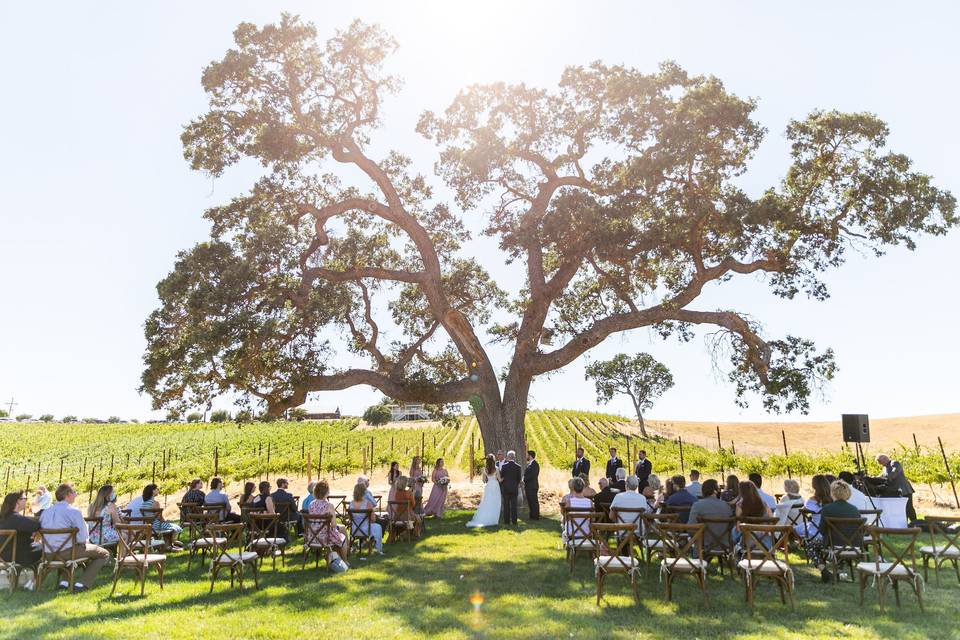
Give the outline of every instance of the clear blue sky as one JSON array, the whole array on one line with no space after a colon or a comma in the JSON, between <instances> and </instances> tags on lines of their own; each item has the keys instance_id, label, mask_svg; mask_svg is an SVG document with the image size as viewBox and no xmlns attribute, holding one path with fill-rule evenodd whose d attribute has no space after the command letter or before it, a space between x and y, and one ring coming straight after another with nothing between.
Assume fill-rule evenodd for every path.
<instances>
[{"instance_id":1,"label":"clear blue sky","mask_svg":"<svg viewBox=\"0 0 960 640\"><path fill-rule=\"evenodd\" d=\"M565 65L601 60L652 70L660 60L673 59L691 71L718 75L735 93L760 99L757 117L771 131L745 182L755 192L780 179L786 166L785 124L817 107L873 111L891 124L891 146L912 156L917 166L960 196L960 129L957 124L960 14L953 3L590 2L508 3L404 3L228 2L0 4L0 57L3 61L3 97L0 107L0 400L16 397L16 412L147 418L150 399L138 395L145 318L156 304L154 285L171 269L175 253L207 236L202 210L248 188L255 174L239 169L214 182L187 168L178 138L181 127L206 108L199 80L203 66L223 54L239 21L270 22L285 9L315 21L324 38L356 17L382 24L401 44L392 67L406 78L403 92L389 104L377 147L401 149L428 171L437 153L412 130L420 110L443 108L463 84L501 80L551 87ZM737 307L762 320L769 335L800 334L836 348L840 370L825 399L816 403L810 416L827 419L849 410L887 416L960 411L957 368L960 357L958 262L960 231L945 238L921 240L917 252L894 251L881 260L857 256L826 278L834 296L826 303L774 299L761 281L749 280L712 290L697 308ZM639 331L611 338L591 356L603 358L619 351L649 350L673 369L677 384L651 412L652 417L715 420L764 419L761 408L737 409L730 386L713 369L701 338L682 346ZM531 406L593 408L596 402L580 361L534 386ZM312 399L311 406L358 412L379 394L362 388ZM483 263L496 275L501 257L492 254ZM626 414L630 405L620 400L609 407Z\"/></svg>"}]
</instances>

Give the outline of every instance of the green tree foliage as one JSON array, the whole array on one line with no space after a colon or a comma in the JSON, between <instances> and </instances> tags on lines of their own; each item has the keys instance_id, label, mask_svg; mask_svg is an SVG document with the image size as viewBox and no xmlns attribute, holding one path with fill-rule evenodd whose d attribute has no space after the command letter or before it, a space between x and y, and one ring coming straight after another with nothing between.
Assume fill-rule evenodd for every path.
<instances>
[{"instance_id":1,"label":"green tree foliage","mask_svg":"<svg viewBox=\"0 0 960 640\"><path fill-rule=\"evenodd\" d=\"M307 415L307 411L305 409L298 407L288 410L288 419L292 421L301 421L305 419Z\"/></svg>"},{"instance_id":2,"label":"green tree foliage","mask_svg":"<svg viewBox=\"0 0 960 640\"><path fill-rule=\"evenodd\" d=\"M391 420L392 414L390 408L383 404L371 405L366 409L362 417L366 423L374 426L378 426L386 424Z\"/></svg>"},{"instance_id":3,"label":"green tree foliage","mask_svg":"<svg viewBox=\"0 0 960 640\"><path fill-rule=\"evenodd\" d=\"M32 414L28 414L24 413L23 414L19 414L16 416L16 420L19 421L23 421L28 420L32 418Z\"/></svg>"},{"instance_id":4,"label":"green tree foliage","mask_svg":"<svg viewBox=\"0 0 960 640\"><path fill-rule=\"evenodd\" d=\"M120 417L116 416L111 416L107 419L107 423L114 424L120 423L121 421Z\"/></svg>"},{"instance_id":5,"label":"green tree foliage","mask_svg":"<svg viewBox=\"0 0 960 640\"><path fill-rule=\"evenodd\" d=\"M210 422L215 423L219 423L226 422L230 420L230 413L225 410L216 410L211 413L210 418Z\"/></svg>"},{"instance_id":6,"label":"green tree foliage","mask_svg":"<svg viewBox=\"0 0 960 640\"><path fill-rule=\"evenodd\" d=\"M77 417L74 415L67 415L62 418L62 422L65 423L72 423L77 422Z\"/></svg>"},{"instance_id":7,"label":"green tree foliage","mask_svg":"<svg viewBox=\"0 0 960 640\"><path fill-rule=\"evenodd\" d=\"M1 409L0 410L0 418L2 418L9 417L9 413L7 410Z\"/></svg>"},{"instance_id":8,"label":"green tree foliage","mask_svg":"<svg viewBox=\"0 0 960 640\"><path fill-rule=\"evenodd\" d=\"M616 333L645 327L686 342L700 326L710 330L740 404L757 395L769 412L807 411L811 395L835 374L834 353L798 336L766 336L758 322L735 309L705 307L700 294L738 277L768 284L774 296L827 298L823 273L842 264L851 249L879 255L892 245L913 249L918 236L945 234L956 222L954 198L887 145L888 127L873 114L817 110L786 125L790 149L782 180L754 196L741 189L742 177L767 131L753 116L757 102L731 94L720 80L666 63L652 73L600 63L566 68L553 89L496 83L465 88L443 112L422 113L416 129L440 149L434 177L418 171L409 157L374 144L384 101L401 83L383 69L396 44L383 30L357 21L320 43L314 27L286 14L278 23L259 27L243 22L234 32L235 46L205 69L201 78L210 108L184 127L184 155L193 168L218 177L234 164L261 165L264 171L248 192L207 211L212 237L177 256L173 271L158 284L160 306L148 317L142 386L157 407L195 407L222 393L237 392L262 404L270 417L303 403L308 393L368 385L395 399L433 404L471 403L488 448L523 448L527 395L534 379L562 368ZM485 230L524 277L497 285L475 259L463 218L484 216ZM494 364L484 344L492 338L504 342L508 361ZM452 203L433 190L440 180L451 190ZM369 366L341 367L359 355Z\"/></svg>"},{"instance_id":9,"label":"green tree foliage","mask_svg":"<svg viewBox=\"0 0 960 640\"><path fill-rule=\"evenodd\" d=\"M40 422L51 422L55 419L54 418L53 414L44 414L39 417Z\"/></svg>"},{"instance_id":10,"label":"green tree foliage","mask_svg":"<svg viewBox=\"0 0 960 640\"><path fill-rule=\"evenodd\" d=\"M188 423L195 423L202 422L203 418L203 414L196 412L192 412L187 415L186 419Z\"/></svg>"},{"instance_id":11,"label":"green tree foliage","mask_svg":"<svg viewBox=\"0 0 960 640\"><path fill-rule=\"evenodd\" d=\"M622 353L609 360L596 362L586 367L585 378L594 380L598 401L604 403L609 403L616 394L625 394L630 398L638 418L642 436L647 437L643 415L643 411L652 407L656 399L674 385L673 377L668 368L647 353L641 353L632 357Z\"/></svg>"}]
</instances>

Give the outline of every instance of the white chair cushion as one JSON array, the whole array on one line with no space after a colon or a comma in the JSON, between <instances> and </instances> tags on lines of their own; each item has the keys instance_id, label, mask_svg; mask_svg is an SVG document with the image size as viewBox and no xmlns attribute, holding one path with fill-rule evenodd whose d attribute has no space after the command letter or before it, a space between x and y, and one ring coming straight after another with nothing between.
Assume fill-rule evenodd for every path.
<instances>
[{"instance_id":1,"label":"white chair cushion","mask_svg":"<svg viewBox=\"0 0 960 640\"><path fill-rule=\"evenodd\" d=\"M877 575L886 573L894 563L884 562L877 563L873 562L859 562L856 567L858 571ZM899 563L893 570L890 575L907 577L911 576L911 571L905 566Z\"/></svg>"},{"instance_id":2,"label":"white chair cushion","mask_svg":"<svg viewBox=\"0 0 960 640\"><path fill-rule=\"evenodd\" d=\"M638 566L637 558L629 556L620 556L600 555L595 561L595 567L615 571L619 570L624 571Z\"/></svg>"},{"instance_id":3,"label":"white chair cushion","mask_svg":"<svg viewBox=\"0 0 960 640\"><path fill-rule=\"evenodd\" d=\"M269 537L267 538L259 538L255 540L251 543L251 546L283 546L288 542L283 538L279 538Z\"/></svg>"},{"instance_id":4,"label":"white chair cushion","mask_svg":"<svg viewBox=\"0 0 960 640\"><path fill-rule=\"evenodd\" d=\"M232 564L238 562L250 562L258 559L259 557L257 553L252 551L246 551L241 553L229 552L224 554L215 561L219 564Z\"/></svg>"},{"instance_id":5,"label":"white chair cushion","mask_svg":"<svg viewBox=\"0 0 960 640\"><path fill-rule=\"evenodd\" d=\"M777 575L785 573L789 570L788 564L782 562L778 565L772 561L768 560L754 559L749 560L743 559L738 562L738 567L743 570L747 570L751 572L766 575Z\"/></svg>"},{"instance_id":6,"label":"white chair cushion","mask_svg":"<svg viewBox=\"0 0 960 640\"><path fill-rule=\"evenodd\" d=\"M124 557L121 563L126 565L149 564L160 562L164 562L167 557L163 554L134 554L136 555Z\"/></svg>"},{"instance_id":7,"label":"white chair cushion","mask_svg":"<svg viewBox=\"0 0 960 640\"><path fill-rule=\"evenodd\" d=\"M707 562L701 559L685 558L680 558L676 559L664 559L661 566L670 571L689 572L695 572L704 570L707 566Z\"/></svg>"},{"instance_id":8,"label":"white chair cushion","mask_svg":"<svg viewBox=\"0 0 960 640\"><path fill-rule=\"evenodd\" d=\"M596 544L592 539L582 538L572 539L567 541L567 547L571 548L580 549L592 549L596 548Z\"/></svg>"},{"instance_id":9,"label":"white chair cushion","mask_svg":"<svg viewBox=\"0 0 960 640\"><path fill-rule=\"evenodd\" d=\"M921 554L926 554L941 557L956 558L960 558L960 549L955 547L935 546L928 546L920 547Z\"/></svg>"}]
</instances>

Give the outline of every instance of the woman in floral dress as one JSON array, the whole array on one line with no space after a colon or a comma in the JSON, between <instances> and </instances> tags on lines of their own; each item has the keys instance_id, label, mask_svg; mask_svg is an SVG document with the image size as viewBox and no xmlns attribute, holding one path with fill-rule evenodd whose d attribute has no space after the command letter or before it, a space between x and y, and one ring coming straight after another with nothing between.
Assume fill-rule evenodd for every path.
<instances>
[{"instance_id":1,"label":"woman in floral dress","mask_svg":"<svg viewBox=\"0 0 960 640\"><path fill-rule=\"evenodd\" d=\"M322 527L310 521L311 533L311 542L329 545L334 549L327 557L328 565L335 571L343 571L349 568L344 561L349 551L349 543L347 538L336 523L336 507L327 500L329 493L329 486L326 480L319 480L314 488L314 500L310 502L308 512L312 515L332 515L331 527Z\"/></svg>"}]
</instances>

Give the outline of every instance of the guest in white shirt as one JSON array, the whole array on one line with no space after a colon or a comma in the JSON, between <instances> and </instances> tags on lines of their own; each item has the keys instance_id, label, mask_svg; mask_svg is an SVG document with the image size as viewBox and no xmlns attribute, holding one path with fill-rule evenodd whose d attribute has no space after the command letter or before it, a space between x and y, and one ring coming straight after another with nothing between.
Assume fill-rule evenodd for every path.
<instances>
[{"instance_id":1,"label":"guest in white shirt","mask_svg":"<svg viewBox=\"0 0 960 640\"><path fill-rule=\"evenodd\" d=\"M696 469L692 469L689 475L690 482L686 486L687 491L697 498L702 498L702 486L699 480L700 476L700 472Z\"/></svg>"},{"instance_id":2,"label":"guest in white shirt","mask_svg":"<svg viewBox=\"0 0 960 640\"><path fill-rule=\"evenodd\" d=\"M756 486L759 495L764 503L769 507L772 512L776 507L776 499L772 496L761 490L762 482L762 476L758 473L750 473L748 476L749 480Z\"/></svg>"},{"instance_id":3,"label":"guest in white shirt","mask_svg":"<svg viewBox=\"0 0 960 640\"><path fill-rule=\"evenodd\" d=\"M50 493L43 484L37 486L36 496L35 497L31 509L32 513L38 517L43 511L51 506L53 501Z\"/></svg>"},{"instance_id":4,"label":"guest in white shirt","mask_svg":"<svg viewBox=\"0 0 960 640\"><path fill-rule=\"evenodd\" d=\"M75 540L77 545L76 554L77 559L85 558L89 559L80 577L73 585L74 592L85 591L92 586L98 573L110 557L109 552L102 547L88 543L88 527L81 511L72 505L78 495L71 484L61 484L55 492L56 502L43 512L40 518L41 529L54 529L75 528L77 532ZM52 534L44 538L49 558L70 560L72 546L60 548L61 544L69 540L69 534ZM62 579L59 583L59 588L67 590L70 586L68 581ZM59 549L56 553L51 552Z\"/></svg>"},{"instance_id":5,"label":"guest in white shirt","mask_svg":"<svg viewBox=\"0 0 960 640\"><path fill-rule=\"evenodd\" d=\"M638 492L639 480L634 474L625 479L626 490L615 495L610 506L610 512L613 513L620 509L642 509L645 511L651 511L646 498L642 494ZM640 515L631 512L626 514L617 513L616 518L618 522L636 522L638 526L636 531L640 534L640 525L642 521Z\"/></svg>"},{"instance_id":6,"label":"guest in white shirt","mask_svg":"<svg viewBox=\"0 0 960 640\"><path fill-rule=\"evenodd\" d=\"M229 497L223 490L224 485L222 479L218 477L213 477L210 482L210 491L204 496L204 504L208 506L222 506L220 513L220 521L225 521L235 523L243 522L241 516L232 512L232 507Z\"/></svg>"}]
</instances>

